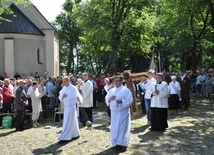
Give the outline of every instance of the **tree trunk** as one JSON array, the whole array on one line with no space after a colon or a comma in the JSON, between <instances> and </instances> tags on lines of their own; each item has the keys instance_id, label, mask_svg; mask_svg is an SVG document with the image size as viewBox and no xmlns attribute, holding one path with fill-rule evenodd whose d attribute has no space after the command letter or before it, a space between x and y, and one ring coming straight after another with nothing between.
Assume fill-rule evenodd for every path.
<instances>
[{"instance_id":1,"label":"tree trunk","mask_svg":"<svg viewBox=\"0 0 214 155\"><path fill-rule=\"evenodd\" d=\"M195 41L194 40L191 53L192 59L192 72L195 73L196 73L197 66L196 55L196 51L198 43Z\"/></svg>"},{"instance_id":2,"label":"tree trunk","mask_svg":"<svg viewBox=\"0 0 214 155\"><path fill-rule=\"evenodd\" d=\"M69 48L69 52L67 65L66 69L67 73L73 73L72 67L71 67L73 64L73 56L74 58L73 53L73 46L71 42L70 43Z\"/></svg>"},{"instance_id":3,"label":"tree trunk","mask_svg":"<svg viewBox=\"0 0 214 155\"><path fill-rule=\"evenodd\" d=\"M117 58L118 47L120 43L120 38L121 38L119 33L117 29L119 29L119 23L117 22L116 24L115 22L113 28L112 33L112 37L111 41L112 39L111 43L112 51L111 51L109 59L107 72L112 73L114 65L115 65L115 62Z\"/></svg>"}]
</instances>

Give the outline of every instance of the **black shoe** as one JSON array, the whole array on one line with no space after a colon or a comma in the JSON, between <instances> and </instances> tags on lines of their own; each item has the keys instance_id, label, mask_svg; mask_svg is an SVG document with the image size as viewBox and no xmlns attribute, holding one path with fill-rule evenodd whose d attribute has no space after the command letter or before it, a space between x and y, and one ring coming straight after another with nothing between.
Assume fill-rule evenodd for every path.
<instances>
[{"instance_id":1,"label":"black shoe","mask_svg":"<svg viewBox=\"0 0 214 155\"><path fill-rule=\"evenodd\" d=\"M17 129L14 131L20 131L20 132L24 130L25 129Z\"/></svg>"},{"instance_id":2,"label":"black shoe","mask_svg":"<svg viewBox=\"0 0 214 155\"><path fill-rule=\"evenodd\" d=\"M80 136L76 136L78 137L74 137L70 140L75 140L80 138Z\"/></svg>"},{"instance_id":3,"label":"black shoe","mask_svg":"<svg viewBox=\"0 0 214 155\"><path fill-rule=\"evenodd\" d=\"M128 147L120 145L116 145L115 149L118 151L123 152L124 152L128 149L126 148Z\"/></svg>"},{"instance_id":4,"label":"black shoe","mask_svg":"<svg viewBox=\"0 0 214 155\"><path fill-rule=\"evenodd\" d=\"M155 131L155 129L151 128L148 129L151 131Z\"/></svg>"},{"instance_id":5,"label":"black shoe","mask_svg":"<svg viewBox=\"0 0 214 155\"><path fill-rule=\"evenodd\" d=\"M64 144L70 142L70 140L61 140L57 143L60 144Z\"/></svg>"}]
</instances>

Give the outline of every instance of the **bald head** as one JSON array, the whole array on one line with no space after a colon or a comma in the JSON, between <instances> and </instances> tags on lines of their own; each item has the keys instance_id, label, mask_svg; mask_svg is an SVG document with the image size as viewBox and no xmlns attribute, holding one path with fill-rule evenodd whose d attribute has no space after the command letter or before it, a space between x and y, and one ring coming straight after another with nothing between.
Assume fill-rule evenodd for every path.
<instances>
[{"instance_id":1,"label":"bald head","mask_svg":"<svg viewBox=\"0 0 214 155\"><path fill-rule=\"evenodd\" d=\"M63 82L64 86L69 86L70 84L70 78L68 76L64 76L63 78Z\"/></svg>"},{"instance_id":2,"label":"bald head","mask_svg":"<svg viewBox=\"0 0 214 155\"><path fill-rule=\"evenodd\" d=\"M5 79L4 80L4 85L8 86L10 84L10 80L7 78Z\"/></svg>"}]
</instances>

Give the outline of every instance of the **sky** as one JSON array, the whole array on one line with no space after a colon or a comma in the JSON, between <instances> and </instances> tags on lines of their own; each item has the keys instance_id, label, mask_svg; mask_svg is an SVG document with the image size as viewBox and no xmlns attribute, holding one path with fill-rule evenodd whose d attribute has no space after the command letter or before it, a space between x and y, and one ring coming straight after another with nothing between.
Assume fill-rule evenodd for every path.
<instances>
[{"instance_id":1,"label":"sky","mask_svg":"<svg viewBox=\"0 0 214 155\"><path fill-rule=\"evenodd\" d=\"M54 21L56 16L62 11L62 4L66 1L64 0L31 0L32 2L37 8L41 13L49 22Z\"/></svg>"}]
</instances>

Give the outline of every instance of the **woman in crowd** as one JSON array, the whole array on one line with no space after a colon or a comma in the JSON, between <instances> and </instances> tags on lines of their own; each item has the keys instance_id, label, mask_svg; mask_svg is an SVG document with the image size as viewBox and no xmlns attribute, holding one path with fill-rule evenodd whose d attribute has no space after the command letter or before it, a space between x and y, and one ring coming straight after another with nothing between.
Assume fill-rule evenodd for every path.
<instances>
[{"instance_id":1,"label":"woman in crowd","mask_svg":"<svg viewBox=\"0 0 214 155\"><path fill-rule=\"evenodd\" d=\"M81 94L81 86L83 82L81 78L78 78L76 82L76 87L80 94ZM79 104L75 105L78 107L76 107L77 111L77 117L79 117Z\"/></svg>"},{"instance_id":2,"label":"woman in crowd","mask_svg":"<svg viewBox=\"0 0 214 155\"><path fill-rule=\"evenodd\" d=\"M105 78L104 81L105 85L104 88L107 94L109 92L110 90L111 89L115 86L114 85L110 80L109 78Z\"/></svg>"},{"instance_id":3,"label":"woman in crowd","mask_svg":"<svg viewBox=\"0 0 214 155\"><path fill-rule=\"evenodd\" d=\"M105 84L104 89L106 92L107 95L109 91L113 88L114 88L114 84L113 83L109 78L105 78L104 81ZM107 106L107 112L110 119L111 117L111 112L109 106Z\"/></svg>"},{"instance_id":4,"label":"woman in crowd","mask_svg":"<svg viewBox=\"0 0 214 155\"><path fill-rule=\"evenodd\" d=\"M140 81L138 85L140 98L141 105L142 113L144 116L146 114L146 110L144 97L145 93L145 88L143 87L143 83L145 83L148 77L148 75L147 74L143 74L143 76L142 76Z\"/></svg>"},{"instance_id":5,"label":"woman in crowd","mask_svg":"<svg viewBox=\"0 0 214 155\"><path fill-rule=\"evenodd\" d=\"M214 91L214 87L213 84L214 80L211 75L212 74L208 74L207 77L205 84L206 88L206 97L210 98L210 96L213 92Z\"/></svg>"},{"instance_id":6,"label":"woman in crowd","mask_svg":"<svg viewBox=\"0 0 214 155\"><path fill-rule=\"evenodd\" d=\"M41 111L42 111L41 100L42 95L43 97L44 92L45 91L43 91L39 93L38 86L38 85L37 81L34 81L32 85L33 85L33 88L30 95L31 96L32 104L32 115L33 127L37 127L41 124L38 123L38 119Z\"/></svg>"},{"instance_id":7,"label":"woman in crowd","mask_svg":"<svg viewBox=\"0 0 214 155\"><path fill-rule=\"evenodd\" d=\"M169 110L173 110L172 111L171 115L174 115L175 112L178 113L179 103L179 99L181 96L181 88L179 82L176 81L176 76L172 76L171 78L172 80L169 84Z\"/></svg>"}]
</instances>

